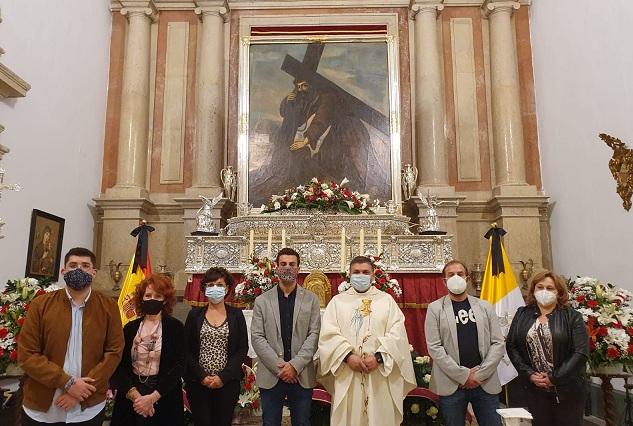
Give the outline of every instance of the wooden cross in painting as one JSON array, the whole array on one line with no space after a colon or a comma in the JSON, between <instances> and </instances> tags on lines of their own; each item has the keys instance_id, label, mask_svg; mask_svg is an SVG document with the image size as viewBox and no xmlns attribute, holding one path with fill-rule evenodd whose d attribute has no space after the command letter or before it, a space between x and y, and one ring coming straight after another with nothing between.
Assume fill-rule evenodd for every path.
<instances>
[{"instance_id":1,"label":"wooden cross in painting","mask_svg":"<svg viewBox=\"0 0 633 426\"><path fill-rule=\"evenodd\" d=\"M317 44L309 44L307 48L302 62L289 55L286 55L281 67L282 70L295 78L299 77L304 78L312 84L315 89L320 90L326 89L334 91L349 107L352 113L385 135L390 136L390 129L388 117L365 103L336 84L318 73L317 69L325 46L322 42Z\"/></svg>"}]
</instances>

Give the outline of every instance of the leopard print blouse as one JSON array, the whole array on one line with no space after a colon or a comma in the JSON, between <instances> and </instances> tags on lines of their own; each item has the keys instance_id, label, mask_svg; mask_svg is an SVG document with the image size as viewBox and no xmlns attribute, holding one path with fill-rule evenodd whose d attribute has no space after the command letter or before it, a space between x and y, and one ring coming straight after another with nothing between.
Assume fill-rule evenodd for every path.
<instances>
[{"instance_id":1,"label":"leopard print blouse","mask_svg":"<svg viewBox=\"0 0 633 426\"><path fill-rule=\"evenodd\" d=\"M229 331L228 323L226 320L220 325L216 327L209 323L205 317L200 333L200 343L199 364L208 375L216 375L225 368L227 360L227 351Z\"/></svg>"}]
</instances>

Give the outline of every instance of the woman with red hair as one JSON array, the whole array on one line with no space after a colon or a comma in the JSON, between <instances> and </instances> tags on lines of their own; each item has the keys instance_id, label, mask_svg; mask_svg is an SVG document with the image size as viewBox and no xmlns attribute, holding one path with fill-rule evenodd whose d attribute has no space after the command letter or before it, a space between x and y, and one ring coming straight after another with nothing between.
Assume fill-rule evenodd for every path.
<instances>
[{"instance_id":1,"label":"woman with red hair","mask_svg":"<svg viewBox=\"0 0 633 426\"><path fill-rule=\"evenodd\" d=\"M128 323L124 328L125 346L121 363L112 379L117 391L111 425L135 425L162 426L183 425L182 377L185 363L185 352L184 327L182 323L171 316L176 301L175 290L169 278L154 273L137 285L134 297L138 318Z\"/></svg>"},{"instance_id":2,"label":"woman with red hair","mask_svg":"<svg viewBox=\"0 0 633 426\"><path fill-rule=\"evenodd\" d=\"M528 290L526 306L518 309L510 327L506 342L506 348L513 365L519 373L526 394L528 408L533 417L533 426L579 426L583 424L584 403L586 395L586 386L585 367L588 356L588 334L581 314L569 306L567 287L564 279L550 271L545 271L534 274Z\"/></svg>"}]
</instances>

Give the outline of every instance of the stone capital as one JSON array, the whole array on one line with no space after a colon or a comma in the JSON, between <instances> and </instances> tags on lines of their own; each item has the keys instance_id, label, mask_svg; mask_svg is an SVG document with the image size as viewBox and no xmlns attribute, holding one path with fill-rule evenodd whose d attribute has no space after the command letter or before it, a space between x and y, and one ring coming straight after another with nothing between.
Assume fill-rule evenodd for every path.
<instances>
[{"instance_id":1,"label":"stone capital","mask_svg":"<svg viewBox=\"0 0 633 426\"><path fill-rule=\"evenodd\" d=\"M223 22L227 22L230 9L227 2L224 0L207 0L205 1L194 1L195 5L194 13L197 14L200 20L204 21L207 16L218 16L222 18Z\"/></svg>"},{"instance_id":2,"label":"stone capital","mask_svg":"<svg viewBox=\"0 0 633 426\"><path fill-rule=\"evenodd\" d=\"M147 17L151 22L155 22L158 17L158 10L153 0L121 0L120 3L122 7L119 12L128 19L133 16L140 16Z\"/></svg>"},{"instance_id":3,"label":"stone capital","mask_svg":"<svg viewBox=\"0 0 633 426\"><path fill-rule=\"evenodd\" d=\"M411 12L411 17L414 21L417 15L421 13L434 13L436 18L444 8L444 0L411 0L409 8Z\"/></svg>"},{"instance_id":4,"label":"stone capital","mask_svg":"<svg viewBox=\"0 0 633 426\"><path fill-rule=\"evenodd\" d=\"M489 17L491 15L495 13L505 12L511 14L516 10L518 10L521 6L520 1L496 0L485 0L482 6L482 11L485 17Z\"/></svg>"}]
</instances>

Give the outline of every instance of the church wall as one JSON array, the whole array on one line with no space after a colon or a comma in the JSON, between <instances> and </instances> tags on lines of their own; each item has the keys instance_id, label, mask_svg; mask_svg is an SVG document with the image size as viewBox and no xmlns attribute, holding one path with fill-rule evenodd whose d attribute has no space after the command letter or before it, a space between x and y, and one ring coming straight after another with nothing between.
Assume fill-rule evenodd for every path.
<instances>
[{"instance_id":1,"label":"church wall","mask_svg":"<svg viewBox=\"0 0 633 426\"><path fill-rule=\"evenodd\" d=\"M633 81L631 77L633 62L629 40L633 40L633 28L630 24L633 14L633 4L626 0L613 0L607 6L587 0L534 0L530 15L536 94L544 188L553 200L551 226L554 268L567 276L591 275L633 291L630 268L633 254L633 211L624 211L608 166L613 151L597 137L600 132L609 133L633 147Z\"/></svg>"},{"instance_id":2,"label":"church wall","mask_svg":"<svg viewBox=\"0 0 633 426\"><path fill-rule=\"evenodd\" d=\"M106 2L87 2L83 0L34 0L26 2L22 1L3 2L0 29L0 39L5 50L2 60L31 84L32 88L25 99L0 99L0 115L6 129L2 134L0 142L12 151L4 157L2 165L7 171L4 183L19 183L25 188L19 193L4 193L0 205L0 214L7 223L3 228L5 236L0 242L0 286L4 286L6 279L24 276L32 208L36 208L66 218L63 251L75 246L93 247L94 222L91 199L99 193L100 187L108 79L108 53L110 42L112 16Z\"/></svg>"}]
</instances>

